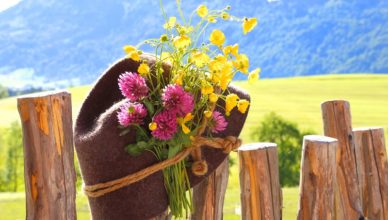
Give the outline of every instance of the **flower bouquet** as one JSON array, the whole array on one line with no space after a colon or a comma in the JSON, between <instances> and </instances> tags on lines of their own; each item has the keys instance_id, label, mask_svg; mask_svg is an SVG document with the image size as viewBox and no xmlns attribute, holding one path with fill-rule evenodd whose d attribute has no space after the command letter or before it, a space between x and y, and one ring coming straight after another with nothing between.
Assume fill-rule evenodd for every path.
<instances>
[{"instance_id":1,"label":"flower bouquet","mask_svg":"<svg viewBox=\"0 0 388 220\"><path fill-rule=\"evenodd\" d=\"M248 75L249 82L257 80L260 68L249 72L249 60L246 54L240 53L238 44L225 45L226 37L220 29L212 29L206 40L202 41L207 34L207 29L219 21L240 22L245 35L257 25L256 18L238 18L229 14L230 6L220 10L210 10L204 5L200 5L189 18L184 17L180 5L180 1L177 1L181 22L175 17L167 17L161 5L166 22L163 26L165 33L156 39L148 39L135 46L123 46L127 57L113 65L98 81L84 103L78 116L75 131L75 142L85 186L94 219L147 219L163 212L168 205L171 214L178 218L183 217L193 211L190 188L215 169L225 158L229 152L239 146L240 141L237 137L242 129L249 106L249 96L240 90L229 85L236 73L240 72ZM155 50L154 54L143 53L140 49L143 45L151 46ZM196 19L199 23L193 24Z\"/></svg>"}]
</instances>

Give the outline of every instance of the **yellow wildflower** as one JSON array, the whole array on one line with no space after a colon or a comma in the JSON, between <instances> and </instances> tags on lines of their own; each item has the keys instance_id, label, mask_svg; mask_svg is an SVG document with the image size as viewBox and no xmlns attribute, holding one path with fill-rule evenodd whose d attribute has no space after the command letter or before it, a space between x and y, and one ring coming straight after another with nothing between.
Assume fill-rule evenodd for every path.
<instances>
[{"instance_id":1,"label":"yellow wildflower","mask_svg":"<svg viewBox=\"0 0 388 220\"><path fill-rule=\"evenodd\" d=\"M214 59L210 61L208 65L209 69L212 73L219 72L220 72L227 61L227 58L225 56L218 54L220 55L217 55Z\"/></svg>"},{"instance_id":2,"label":"yellow wildflower","mask_svg":"<svg viewBox=\"0 0 388 220\"><path fill-rule=\"evenodd\" d=\"M221 71L224 64L223 62L216 59L214 59L210 61L208 65L210 71L213 77L213 81L214 79L214 75L220 72Z\"/></svg>"},{"instance_id":3,"label":"yellow wildflower","mask_svg":"<svg viewBox=\"0 0 388 220\"><path fill-rule=\"evenodd\" d=\"M227 58L224 56L220 54L219 54L215 57L215 61L216 60L224 64L227 62Z\"/></svg>"},{"instance_id":4,"label":"yellow wildflower","mask_svg":"<svg viewBox=\"0 0 388 220\"><path fill-rule=\"evenodd\" d=\"M232 80L233 79L229 76L227 75L222 75L220 82L220 87L223 91L226 90L229 84Z\"/></svg>"},{"instance_id":5,"label":"yellow wildflower","mask_svg":"<svg viewBox=\"0 0 388 220\"><path fill-rule=\"evenodd\" d=\"M248 76L248 81L251 85L252 84L258 80L260 72L261 72L261 69L260 68L256 68L256 69L250 72Z\"/></svg>"},{"instance_id":6,"label":"yellow wildflower","mask_svg":"<svg viewBox=\"0 0 388 220\"><path fill-rule=\"evenodd\" d=\"M133 51L135 52L132 52L128 54L127 53L127 57L128 57L135 61L140 61L140 57L137 51Z\"/></svg>"},{"instance_id":7,"label":"yellow wildflower","mask_svg":"<svg viewBox=\"0 0 388 220\"><path fill-rule=\"evenodd\" d=\"M176 84L181 86L183 85L183 81L184 71L182 70L178 70L177 75L175 81Z\"/></svg>"},{"instance_id":8,"label":"yellow wildflower","mask_svg":"<svg viewBox=\"0 0 388 220\"><path fill-rule=\"evenodd\" d=\"M239 111L244 114L245 113L247 109L250 104L250 102L249 101L245 99L242 99L238 101L237 105L238 111Z\"/></svg>"},{"instance_id":9,"label":"yellow wildflower","mask_svg":"<svg viewBox=\"0 0 388 220\"><path fill-rule=\"evenodd\" d=\"M184 124L180 125L182 126L182 131L186 134L190 133L190 131L191 131L189 127L188 127Z\"/></svg>"},{"instance_id":10,"label":"yellow wildflower","mask_svg":"<svg viewBox=\"0 0 388 220\"><path fill-rule=\"evenodd\" d=\"M210 118L212 116L212 112L208 110L206 110L205 109L204 114L206 118Z\"/></svg>"},{"instance_id":11,"label":"yellow wildflower","mask_svg":"<svg viewBox=\"0 0 388 220\"><path fill-rule=\"evenodd\" d=\"M212 81L219 84L222 90L225 90L232 79L233 75L233 66L231 62L227 60L226 56L221 55L217 55L212 61L210 61L208 66L212 77Z\"/></svg>"},{"instance_id":12,"label":"yellow wildflower","mask_svg":"<svg viewBox=\"0 0 388 220\"><path fill-rule=\"evenodd\" d=\"M243 29L243 33L246 34L254 29L254 28L257 24L257 19L255 18L244 18L243 24L242 25Z\"/></svg>"},{"instance_id":13,"label":"yellow wildflower","mask_svg":"<svg viewBox=\"0 0 388 220\"><path fill-rule=\"evenodd\" d=\"M137 70L139 74L144 75L148 74L150 70L150 68L147 63L141 63Z\"/></svg>"},{"instance_id":14,"label":"yellow wildflower","mask_svg":"<svg viewBox=\"0 0 388 220\"><path fill-rule=\"evenodd\" d=\"M180 75L178 75L175 81L176 84L182 86L183 84L183 77Z\"/></svg>"},{"instance_id":15,"label":"yellow wildflower","mask_svg":"<svg viewBox=\"0 0 388 220\"><path fill-rule=\"evenodd\" d=\"M188 36L184 35L182 35L174 37L173 42L174 46L179 49L182 49L190 45L191 44L191 40Z\"/></svg>"},{"instance_id":16,"label":"yellow wildflower","mask_svg":"<svg viewBox=\"0 0 388 220\"><path fill-rule=\"evenodd\" d=\"M153 131L157 129L157 123L156 122L152 122L150 123L149 124L149 130Z\"/></svg>"},{"instance_id":17,"label":"yellow wildflower","mask_svg":"<svg viewBox=\"0 0 388 220\"><path fill-rule=\"evenodd\" d=\"M205 53L198 51L196 52L194 52L191 56L191 62L193 62L196 66L200 68L204 66L205 64L209 63L210 59L210 57Z\"/></svg>"},{"instance_id":18,"label":"yellow wildflower","mask_svg":"<svg viewBox=\"0 0 388 220\"><path fill-rule=\"evenodd\" d=\"M248 57L244 54L240 54L236 56L236 60L234 61L233 62L234 67L241 72L247 74L248 72L249 65L249 61Z\"/></svg>"},{"instance_id":19,"label":"yellow wildflower","mask_svg":"<svg viewBox=\"0 0 388 220\"><path fill-rule=\"evenodd\" d=\"M232 80L233 74L233 67L231 62L226 62L221 71L219 78L219 83L222 90L226 90L228 85Z\"/></svg>"},{"instance_id":20,"label":"yellow wildflower","mask_svg":"<svg viewBox=\"0 0 388 220\"><path fill-rule=\"evenodd\" d=\"M207 20L208 20L208 22L212 23L216 23L217 21L216 17L214 16L209 16Z\"/></svg>"},{"instance_id":21,"label":"yellow wildflower","mask_svg":"<svg viewBox=\"0 0 388 220\"><path fill-rule=\"evenodd\" d=\"M209 93L209 101L213 103L216 103L218 99L218 97L215 93L211 93L210 95Z\"/></svg>"},{"instance_id":22,"label":"yellow wildflower","mask_svg":"<svg viewBox=\"0 0 388 220\"><path fill-rule=\"evenodd\" d=\"M129 45L125 45L123 48L123 49L127 55L127 57L128 57L135 61L139 61L140 60L140 56L139 55L140 51L137 51L135 47Z\"/></svg>"},{"instance_id":23,"label":"yellow wildflower","mask_svg":"<svg viewBox=\"0 0 388 220\"><path fill-rule=\"evenodd\" d=\"M206 95L210 94L214 92L214 90L213 86L209 85L206 85L202 87L201 90L202 95Z\"/></svg>"},{"instance_id":24,"label":"yellow wildflower","mask_svg":"<svg viewBox=\"0 0 388 220\"><path fill-rule=\"evenodd\" d=\"M225 106L225 110L226 116L230 116L230 113L233 109L237 105L239 97L236 94L232 93L226 96Z\"/></svg>"},{"instance_id":25,"label":"yellow wildflower","mask_svg":"<svg viewBox=\"0 0 388 220\"><path fill-rule=\"evenodd\" d=\"M199 5L197 9L197 14L202 18L206 16L207 16L208 12L208 8L204 5Z\"/></svg>"},{"instance_id":26,"label":"yellow wildflower","mask_svg":"<svg viewBox=\"0 0 388 220\"><path fill-rule=\"evenodd\" d=\"M136 49L136 48L130 45L125 45L123 48L123 51L124 49L125 53L127 53L127 54L132 52L137 50Z\"/></svg>"},{"instance_id":27,"label":"yellow wildflower","mask_svg":"<svg viewBox=\"0 0 388 220\"><path fill-rule=\"evenodd\" d=\"M161 58L160 59L164 62L171 62L171 54L168 52L162 52L161 54Z\"/></svg>"},{"instance_id":28,"label":"yellow wildflower","mask_svg":"<svg viewBox=\"0 0 388 220\"><path fill-rule=\"evenodd\" d=\"M222 12L221 15L222 19L226 20L230 19L230 15L226 12Z\"/></svg>"},{"instance_id":29,"label":"yellow wildflower","mask_svg":"<svg viewBox=\"0 0 388 220\"><path fill-rule=\"evenodd\" d=\"M166 22L163 26L163 28L167 29L171 29L171 28L175 27L176 23L176 17L170 17L168 22Z\"/></svg>"},{"instance_id":30,"label":"yellow wildflower","mask_svg":"<svg viewBox=\"0 0 388 220\"><path fill-rule=\"evenodd\" d=\"M162 42L167 42L168 40L168 36L166 34L162 34L164 35L161 35L160 40Z\"/></svg>"},{"instance_id":31,"label":"yellow wildflower","mask_svg":"<svg viewBox=\"0 0 388 220\"><path fill-rule=\"evenodd\" d=\"M186 35L193 31L194 27L193 29L193 26L180 26L177 28L180 35Z\"/></svg>"},{"instance_id":32,"label":"yellow wildflower","mask_svg":"<svg viewBox=\"0 0 388 220\"><path fill-rule=\"evenodd\" d=\"M225 36L223 32L220 30L217 29L213 30L211 34L209 39L212 44L213 42L213 44L218 46L222 46L222 45L225 41Z\"/></svg>"},{"instance_id":33,"label":"yellow wildflower","mask_svg":"<svg viewBox=\"0 0 388 220\"><path fill-rule=\"evenodd\" d=\"M182 131L186 134L190 133L190 128L186 126L186 123L192 120L193 119L193 115L190 113L186 114L183 118L179 118L177 119L179 124L181 125L182 129Z\"/></svg>"},{"instance_id":34,"label":"yellow wildflower","mask_svg":"<svg viewBox=\"0 0 388 220\"><path fill-rule=\"evenodd\" d=\"M239 55L238 54L239 45L237 44L233 45L234 46L230 45L223 48L223 52L225 56L229 56L227 55L231 54L235 56Z\"/></svg>"}]
</instances>

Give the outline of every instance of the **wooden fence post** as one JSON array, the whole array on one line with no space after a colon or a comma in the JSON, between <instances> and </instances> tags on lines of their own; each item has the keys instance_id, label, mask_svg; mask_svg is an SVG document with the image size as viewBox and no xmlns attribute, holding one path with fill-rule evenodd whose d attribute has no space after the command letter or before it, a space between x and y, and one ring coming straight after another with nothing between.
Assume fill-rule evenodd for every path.
<instances>
[{"instance_id":1,"label":"wooden fence post","mask_svg":"<svg viewBox=\"0 0 388 220\"><path fill-rule=\"evenodd\" d=\"M191 218L193 220L202 220L206 219L219 220L223 220L223 209L225 194L227 186L229 174L229 158L226 158L216 170L204 180L199 184L193 188L193 197L194 213L192 213Z\"/></svg>"},{"instance_id":2,"label":"wooden fence post","mask_svg":"<svg viewBox=\"0 0 388 220\"><path fill-rule=\"evenodd\" d=\"M329 137L336 138L338 141L337 155L339 158L339 163L337 167L337 182L335 190L335 219L359 219L363 217L359 192L356 161L355 151L352 128L351 120L350 107L348 101L337 100L325 102L321 104L324 128L324 135Z\"/></svg>"},{"instance_id":3,"label":"wooden fence post","mask_svg":"<svg viewBox=\"0 0 388 220\"><path fill-rule=\"evenodd\" d=\"M388 170L387 155L385 145L384 132L383 128L365 128L361 129L355 129L354 133L358 171L358 175L360 188L360 193L364 215L369 219L380 220L388 219Z\"/></svg>"},{"instance_id":4,"label":"wooden fence post","mask_svg":"<svg viewBox=\"0 0 388 220\"><path fill-rule=\"evenodd\" d=\"M75 199L76 194L75 185L76 178L74 166L73 136L72 129L71 96L68 92L59 92L57 93L43 93L24 96L17 99L18 107L23 129L24 156L25 160L24 167L24 171L26 198L26 219L61 220L72 220L76 219Z\"/></svg>"},{"instance_id":5,"label":"wooden fence post","mask_svg":"<svg viewBox=\"0 0 388 220\"><path fill-rule=\"evenodd\" d=\"M338 144L336 139L323 136L309 135L304 137L301 163L300 188L300 195L298 216L297 220L305 220L316 219L329 220L334 219L334 188L336 181L336 152Z\"/></svg>"},{"instance_id":6,"label":"wooden fence post","mask_svg":"<svg viewBox=\"0 0 388 220\"><path fill-rule=\"evenodd\" d=\"M240 169L240 181L241 195L242 215L242 219L247 220L278 220L282 218L282 194L279 179L277 145L273 143L257 143L253 144L248 144L243 146L238 149Z\"/></svg>"}]
</instances>

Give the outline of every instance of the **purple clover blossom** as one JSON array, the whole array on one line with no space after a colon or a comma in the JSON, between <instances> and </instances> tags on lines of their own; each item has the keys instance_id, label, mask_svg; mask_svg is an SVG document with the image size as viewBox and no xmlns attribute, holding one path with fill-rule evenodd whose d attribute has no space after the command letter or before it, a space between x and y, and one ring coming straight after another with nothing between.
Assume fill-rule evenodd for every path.
<instances>
[{"instance_id":1,"label":"purple clover blossom","mask_svg":"<svg viewBox=\"0 0 388 220\"><path fill-rule=\"evenodd\" d=\"M136 73L129 72L125 72L119 76L118 83L120 89L122 94L130 100L130 101L135 102L140 100L148 95L148 91L149 91L148 87L147 87L145 79L138 74Z\"/></svg>"},{"instance_id":2,"label":"purple clover blossom","mask_svg":"<svg viewBox=\"0 0 388 220\"><path fill-rule=\"evenodd\" d=\"M139 103L133 103L128 101L126 102L120 106L120 109L117 114L119 124L126 127L130 125L136 124L140 125L144 124L144 120L143 120L147 115L147 111L143 104Z\"/></svg>"},{"instance_id":3,"label":"purple clover blossom","mask_svg":"<svg viewBox=\"0 0 388 220\"><path fill-rule=\"evenodd\" d=\"M218 111L214 111L212 114L212 117L210 121L210 126L209 126L213 134L214 133L219 133L225 130L228 124L228 123L223 115Z\"/></svg>"},{"instance_id":4,"label":"purple clover blossom","mask_svg":"<svg viewBox=\"0 0 388 220\"><path fill-rule=\"evenodd\" d=\"M172 111L179 117L181 117L193 111L194 107L194 101L193 97L190 93L185 91L182 86L177 85L173 85L171 84L166 86L163 90L162 98L163 104L164 107L168 110Z\"/></svg>"},{"instance_id":5,"label":"purple clover blossom","mask_svg":"<svg viewBox=\"0 0 388 220\"><path fill-rule=\"evenodd\" d=\"M153 121L157 124L157 128L151 133L154 137L160 140L171 140L177 131L177 121L174 112L166 110L164 110L154 116Z\"/></svg>"}]
</instances>

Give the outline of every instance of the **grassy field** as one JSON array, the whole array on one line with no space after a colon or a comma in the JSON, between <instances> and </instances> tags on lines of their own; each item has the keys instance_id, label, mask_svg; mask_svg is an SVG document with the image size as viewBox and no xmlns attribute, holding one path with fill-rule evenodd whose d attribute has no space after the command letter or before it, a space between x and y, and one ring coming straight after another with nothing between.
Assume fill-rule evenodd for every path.
<instances>
[{"instance_id":1,"label":"grassy field","mask_svg":"<svg viewBox=\"0 0 388 220\"><path fill-rule=\"evenodd\" d=\"M252 103L247 122L243 130L241 135L245 143L251 142L250 133L262 116L270 111L274 111L287 119L297 122L301 128L310 128L314 130L318 133L322 133L322 127L320 109L321 102L333 99L342 99L350 101L353 123L353 127L374 126L379 126L388 127L388 75L331 75L311 77L303 77L276 79L264 79L253 85L249 85L246 81L239 81L233 83L248 91L251 95ZM15 98L0 99L0 127L4 127L10 124L12 121L19 120L17 111ZM69 89L72 94L73 108L73 116L76 116L82 102L91 86L83 86Z\"/></svg>"},{"instance_id":2,"label":"grassy field","mask_svg":"<svg viewBox=\"0 0 388 220\"><path fill-rule=\"evenodd\" d=\"M256 85L250 85L245 82L237 82L233 83L248 91L252 98L252 104L248 119L241 136L245 144L253 141L250 137L250 133L254 130L261 118L267 113L273 111L290 120L297 122L302 129L313 129L318 134L322 134L322 127L320 109L321 102L333 99L342 99L350 101L353 123L353 127L380 126L384 127L386 132L388 131L388 75L328 75L324 76L261 80ZM0 210L6 210L1 212L1 219L24 219L24 199L23 194L0 194ZM240 206L239 201L238 169L234 166L231 171L224 210L226 219L241 219L237 214ZM298 188L283 188L283 220L296 219L296 214L298 203ZM11 122L18 119L18 114L16 108L16 100L12 98L0 100L0 127L5 127ZM79 108L90 87L86 86L70 89L73 101L73 116L77 114ZM77 206L79 219L87 219L88 215L86 198L80 194L77 199ZM236 154L231 157L236 158Z\"/></svg>"}]
</instances>

